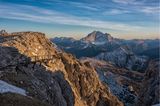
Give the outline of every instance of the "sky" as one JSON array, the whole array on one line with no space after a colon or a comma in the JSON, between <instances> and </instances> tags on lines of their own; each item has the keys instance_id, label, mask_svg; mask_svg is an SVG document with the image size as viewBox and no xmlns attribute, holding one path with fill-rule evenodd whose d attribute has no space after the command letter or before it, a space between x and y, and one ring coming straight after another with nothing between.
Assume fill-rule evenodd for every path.
<instances>
[{"instance_id":1,"label":"sky","mask_svg":"<svg viewBox=\"0 0 160 106\"><path fill-rule=\"evenodd\" d=\"M101 31L105 33L110 33L114 37L118 38L131 39L154 39L159 38L160 34L160 26L159 28L160 20L160 15L159 17L160 9L160 4L159 0L0 0L0 29L4 29L9 32L26 31L36 31L43 32L49 37L56 37L54 36L63 37L73 37L77 39L81 38L85 36L93 31Z\"/></svg>"}]
</instances>

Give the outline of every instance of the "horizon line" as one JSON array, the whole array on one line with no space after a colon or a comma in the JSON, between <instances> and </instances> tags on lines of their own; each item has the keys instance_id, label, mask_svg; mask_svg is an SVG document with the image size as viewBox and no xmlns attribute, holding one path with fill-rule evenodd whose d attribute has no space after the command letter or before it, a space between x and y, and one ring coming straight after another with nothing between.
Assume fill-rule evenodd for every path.
<instances>
[{"instance_id":1,"label":"horizon line","mask_svg":"<svg viewBox=\"0 0 160 106\"><path fill-rule=\"evenodd\" d=\"M79 40L87 36L89 36L87 35L95 31L98 32L100 32L104 34L108 33L109 34L114 38L117 39L132 40L160 40L160 36L158 35L157 34L157 38L127 38L129 39L121 37L116 37L111 34L110 33L97 30L94 30L87 34L78 38L76 37L73 36L75 35L70 36L72 35L60 36L62 34L53 34L51 35L41 31L34 31L30 30L24 31L6 31L5 29L1 29L0 31L5 30L7 33L12 34L10 33L24 32L35 32L44 33L46 37L47 35L47 38L52 39L53 38L57 38L55 37L60 38L72 38L76 40Z\"/></svg>"}]
</instances>

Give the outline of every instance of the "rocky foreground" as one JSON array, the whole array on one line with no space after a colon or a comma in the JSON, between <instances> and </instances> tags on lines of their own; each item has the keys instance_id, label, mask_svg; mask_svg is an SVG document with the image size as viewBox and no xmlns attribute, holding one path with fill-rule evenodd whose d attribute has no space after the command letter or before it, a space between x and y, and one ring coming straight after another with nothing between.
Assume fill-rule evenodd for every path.
<instances>
[{"instance_id":1,"label":"rocky foreground","mask_svg":"<svg viewBox=\"0 0 160 106\"><path fill-rule=\"evenodd\" d=\"M53 44L47 39L43 33L35 32L24 32L12 33L8 34L3 32L0 36L0 79L2 86L0 86L0 106L44 106L123 106L123 103L118 100L116 96L112 95L108 87L103 85L100 81L96 72L89 64L83 63L78 60L73 56L64 52L59 52L54 44ZM19 92L21 90L24 92Z\"/></svg>"}]
</instances>

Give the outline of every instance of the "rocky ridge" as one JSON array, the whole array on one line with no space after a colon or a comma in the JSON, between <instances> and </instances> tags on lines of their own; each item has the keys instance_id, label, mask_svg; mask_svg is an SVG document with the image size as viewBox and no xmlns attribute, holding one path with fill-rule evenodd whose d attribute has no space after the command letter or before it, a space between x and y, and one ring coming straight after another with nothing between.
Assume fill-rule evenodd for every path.
<instances>
[{"instance_id":1,"label":"rocky ridge","mask_svg":"<svg viewBox=\"0 0 160 106\"><path fill-rule=\"evenodd\" d=\"M57 51L55 46L51 43L49 39L47 39L43 33L35 32L18 32L16 33L6 34L5 36L1 37L0 42L0 79L10 84L14 85L23 89L27 92L27 97L31 97L43 103L47 103L48 105L57 106L116 106L122 106L123 104L114 96L109 92L109 88L101 83L95 70L89 65L82 63L73 56L64 52ZM1 97L3 97L4 93Z\"/></svg>"}]
</instances>

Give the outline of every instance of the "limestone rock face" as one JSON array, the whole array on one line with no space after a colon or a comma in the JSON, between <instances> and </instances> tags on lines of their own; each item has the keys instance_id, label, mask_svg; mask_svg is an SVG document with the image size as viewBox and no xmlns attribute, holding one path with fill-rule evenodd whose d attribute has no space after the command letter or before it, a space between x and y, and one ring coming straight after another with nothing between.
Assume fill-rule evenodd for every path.
<instances>
[{"instance_id":1,"label":"limestone rock face","mask_svg":"<svg viewBox=\"0 0 160 106\"><path fill-rule=\"evenodd\" d=\"M147 70L146 71L143 82L141 87L141 91L139 95L139 99L137 105L138 106L148 106L155 105L160 103L160 99L159 94L160 96L160 90L159 86L160 82L160 76L159 72L160 66L159 60L153 60L155 61L151 61Z\"/></svg>"},{"instance_id":2,"label":"limestone rock face","mask_svg":"<svg viewBox=\"0 0 160 106\"><path fill-rule=\"evenodd\" d=\"M27 91L27 96L38 100L43 103L46 103L53 106L123 106L123 104L114 96L109 92L109 88L101 83L95 70L90 65L82 63L73 56L64 52L57 51L55 46L47 39L43 33L35 32L18 32L16 33L7 34L7 36L1 36L0 41L0 80L2 80L13 85L23 89Z\"/></svg>"}]
</instances>

